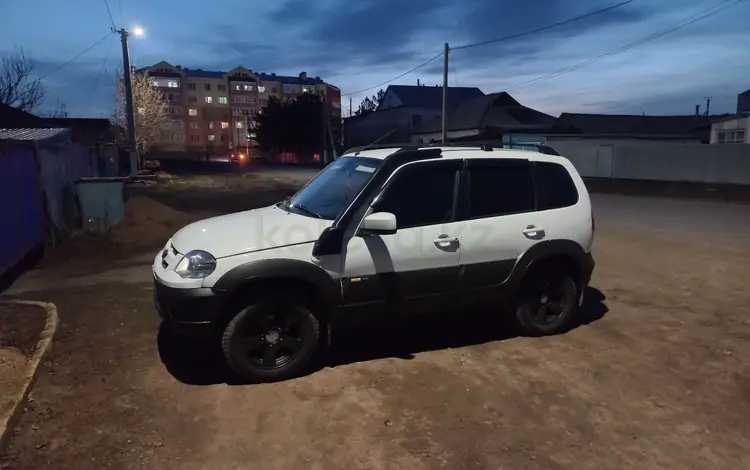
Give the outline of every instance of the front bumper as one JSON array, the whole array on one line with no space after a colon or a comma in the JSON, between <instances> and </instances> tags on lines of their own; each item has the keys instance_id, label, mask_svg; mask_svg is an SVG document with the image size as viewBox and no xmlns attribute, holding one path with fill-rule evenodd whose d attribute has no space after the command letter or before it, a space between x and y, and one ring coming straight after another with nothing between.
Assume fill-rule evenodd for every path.
<instances>
[{"instance_id":1,"label":"front bumper","mask_svg":"<svg viewBox=\"0 0 750 470\"><path fill-rule=\"evenodd\" d=\"M162 319L172 327L186 332L205 333L214 331L220 317L220 310L221 298L214 293L211 288L176 288L165 285L155 276L154 281L154 301L155 307Z\"/></svg>"}]
</instances>

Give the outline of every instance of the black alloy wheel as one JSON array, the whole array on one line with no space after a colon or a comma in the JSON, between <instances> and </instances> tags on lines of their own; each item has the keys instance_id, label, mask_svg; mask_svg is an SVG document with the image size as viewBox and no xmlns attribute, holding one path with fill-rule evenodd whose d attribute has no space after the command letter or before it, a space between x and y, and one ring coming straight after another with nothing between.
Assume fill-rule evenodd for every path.
<instances>
[{"instance_id":1,"label":"black alloy wheel","mask_svg":"<svg viewBox=\"0 0 750 470\"><path fill-rule=\"evenodd\" d=\"M572 277L562 269L555 266L550 266L536 271L531 277L522 290L517 313L517 319L524 333L533 336L549 335L563 332L574 316L578 301L578 288Z\"/></svg>"},{"instance_id":2,"label":"black alloy wheel","mask_svg":"<svg viewBox=\"0 0 750 470\"><path fill-rule=\"evenodd\" d=\"M293 303L276 301L252 305L241 310L229 323L224 330L222 341L223 352L229 366L242 377L255 382L268 382L288 379L298 375L310 364L319 344L320 328L318 320L307 308Z\"/></svg>"}]
</instances>

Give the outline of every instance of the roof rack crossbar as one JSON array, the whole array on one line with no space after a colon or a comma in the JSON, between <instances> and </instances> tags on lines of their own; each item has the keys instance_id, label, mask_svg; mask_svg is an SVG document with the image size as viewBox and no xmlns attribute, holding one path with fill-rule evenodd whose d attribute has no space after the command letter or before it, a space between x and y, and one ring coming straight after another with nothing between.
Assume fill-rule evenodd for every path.
<instances>
[{"instance_id":1,"label":"roof rack crossbar","mask_svg":"<svg viewBox=\"0 0 750 470\"><path fill-rule=\"evenodd\" d=\"M496 149L520 147L532 147L536 148L537 152L552 155L560 155L551 147L543 144L519 142L511 143L487 142L449 142L444 144L442 143L388 143L365 146L354 147L343 153L345 154L354 153L355 155L364 150L383 149L387 149L392 148L400 151L424 149L440 147L445 148L478 148L484 151L492 151Z\"/></svg>"}]
</instances>

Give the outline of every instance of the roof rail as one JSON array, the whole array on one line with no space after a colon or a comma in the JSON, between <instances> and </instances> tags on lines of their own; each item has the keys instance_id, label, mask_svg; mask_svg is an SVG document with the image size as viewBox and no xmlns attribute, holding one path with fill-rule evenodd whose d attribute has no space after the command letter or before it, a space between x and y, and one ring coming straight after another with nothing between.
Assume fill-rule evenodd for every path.
<instances>
[{"instance_id":1,"label":"roof rail","mask_svg":"<svg viewBox=\"0 0 750 470\"><path fill-rule=\"evenodd\" d=\"M355 147L348 150L343 154L353 153L356 155L365 150L382 149L397 149L401 151L434 148L448 148L452 147L469 148L478 148L485 151L491 151L496 148L505 148L512 149L527 150L526 147L534 147L536 151L543 154L560 156L558 152L550 146L536 143L522 143L518 142L512 143L484 142L458 142L421 144L417 143L400 143L378 144L366 146Z\"/></svg>"}]
</instances>

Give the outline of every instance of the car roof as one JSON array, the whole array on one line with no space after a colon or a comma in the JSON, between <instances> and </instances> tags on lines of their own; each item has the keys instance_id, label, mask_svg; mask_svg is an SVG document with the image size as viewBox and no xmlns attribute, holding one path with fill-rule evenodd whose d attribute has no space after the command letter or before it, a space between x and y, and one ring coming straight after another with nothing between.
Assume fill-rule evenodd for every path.
<instances>
[{"instance_id":1,"label":"car roof","mask_svg":"<svg viewBox=\"0 0 750 470\"><path fill-rule=\"evenodd\" d=\"M476 147L460 147L452 146L448 147L430 146L416 147L412 150L432 149L439 148L441 152L442 159L466 159L477 158L522 159L534 161L540 161L561 163L568 160L561 156L544 154L536 151L515 149L499 148L495 148L488 150L483 150ZM394 147L390 148L383 148L360 150L351 150L338 158L349 157L365 157L379 159L384 159L389 156L398 151L401 147Z\"/></svg>"}]
</instances>

